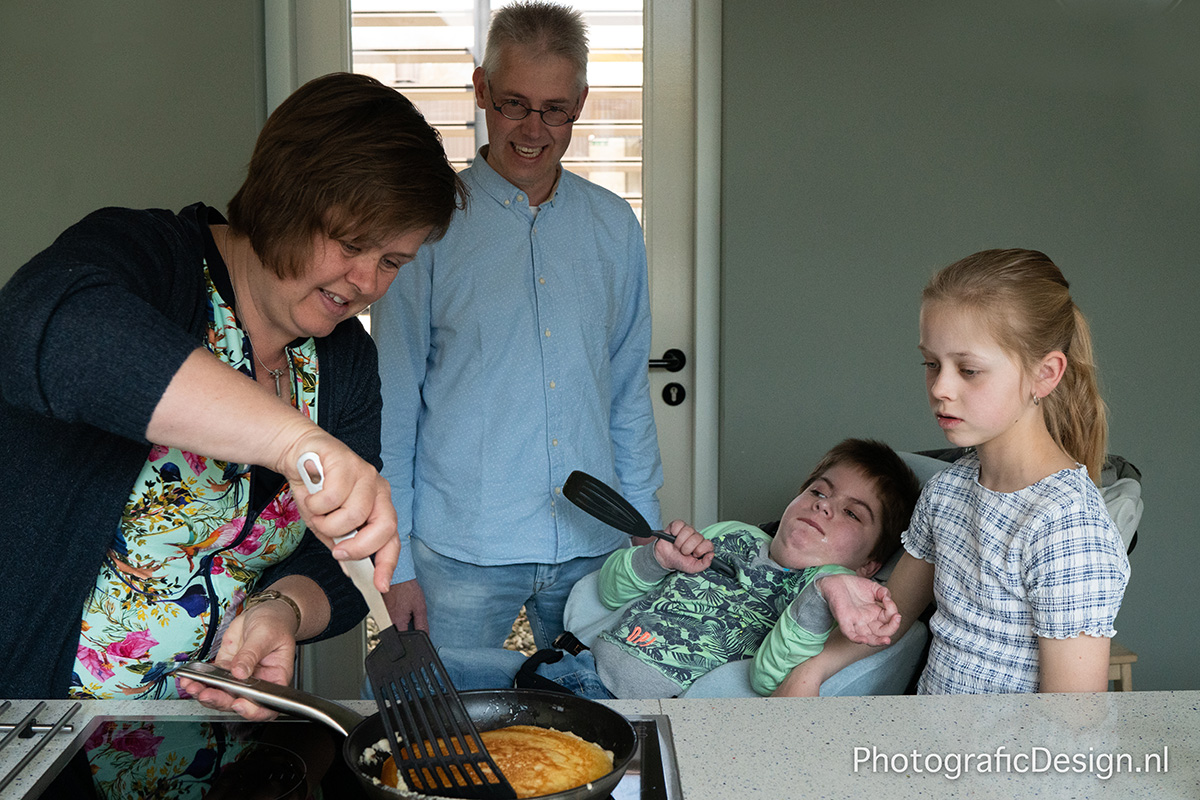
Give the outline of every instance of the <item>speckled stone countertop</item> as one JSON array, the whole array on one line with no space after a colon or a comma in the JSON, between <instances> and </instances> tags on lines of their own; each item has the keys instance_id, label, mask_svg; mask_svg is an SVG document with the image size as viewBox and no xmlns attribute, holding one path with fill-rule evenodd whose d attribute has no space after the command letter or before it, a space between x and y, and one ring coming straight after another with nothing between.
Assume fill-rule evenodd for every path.
<instances>
[{"instance_id":1,"label":"speckled stone countertop","mask_svg":"<svg viewBox=\"0 0 1200 800\"><path fill-rule=\"evenodd\" d=\"M667 714L671 720L684 796L690 800L717 798L995 798L1200 798L1200 691L1058 695L902 697L616 701L609 704L623 714ZM190 701L86 701L72 721L78 731L94 716L214 715ZM60 735L39 754L1 796L20 798L67 747L71 737ZM32 745L25 738L0 751L0 776L6 775ZM20 719L37 701L19 700L2 716L5 723ZM51 700L38 721L53 721L71 702ZM365 714L374 712L374 704L351 700L346 704Z\"/></svg>"}]
</instances>

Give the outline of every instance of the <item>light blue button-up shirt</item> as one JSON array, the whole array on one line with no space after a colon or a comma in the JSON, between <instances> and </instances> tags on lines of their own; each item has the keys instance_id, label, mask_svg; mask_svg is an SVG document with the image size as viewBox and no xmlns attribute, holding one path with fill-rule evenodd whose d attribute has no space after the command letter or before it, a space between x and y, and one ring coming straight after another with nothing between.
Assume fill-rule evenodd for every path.
<instances>
[{"instance_id":1,"label":"light blue button-up shirt","mask_svg":"<svg viewBox=\"0 0 1200 800\"><path fill-rule=\"evenodd\" d=\"M564 169L553 197L532 210L524 193L491 169L482 153L462 176L472 192L467 210L457 214L444 240L421 248L415 261L402 269L386 296L372 307L372 333L378 345L383 398L382 473L390 483L403 547L393 584L415 577L407 540L413 535L440 554L476 564L552 563L605 554L627 542L627 536L585 514L560 495L562 485L572 470L581 469L618 488L657 528L661 525L657 495L662 473L647 375L651 330L644 236L628 202Z\"/></svg>"}]
</instances>

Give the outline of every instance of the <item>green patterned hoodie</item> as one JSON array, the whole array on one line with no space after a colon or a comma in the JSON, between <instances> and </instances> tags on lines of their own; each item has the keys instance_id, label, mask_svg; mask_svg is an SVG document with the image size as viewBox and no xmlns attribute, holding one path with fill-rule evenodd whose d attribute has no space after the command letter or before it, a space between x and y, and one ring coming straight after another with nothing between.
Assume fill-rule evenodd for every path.
<instances>
[{"instance_id":1,"label":"green patterned hoodie","mask_svg":"<svg viewBox=\"0 0 1200 800\"><path fill-rule=\"evenodd\" d=\"M694 575L664 569L653 556L653 545L617 550L604 565L600 579L601 600L613 609L629 604L614 627L600 634L593 648L600 678L616 697L674 696L687 689L696 679L725 663L755 657L752 681L756 692L768 695L795 665L819 652L833 627L832 617L812 582L819 575L851 572L841 566L827 566L788 570L769 558L770 537L756 526L738 522L724 522L710 526L699 532L714 543L715 553L738 568L737 580L710 569Z\"/></svg>"}]
</instances>

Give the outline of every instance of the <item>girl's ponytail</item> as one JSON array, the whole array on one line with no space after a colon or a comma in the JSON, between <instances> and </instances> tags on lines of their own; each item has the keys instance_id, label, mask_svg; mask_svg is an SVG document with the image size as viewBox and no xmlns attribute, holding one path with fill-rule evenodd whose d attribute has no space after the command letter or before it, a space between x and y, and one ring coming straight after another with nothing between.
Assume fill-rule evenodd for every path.
<instances>
[{"instance_id":1,"label":"girl's ponytail","mask_svg":"<svg viewBox=\"0 0 1200 800\"><path fill-rule=\"evenodd\" d=\"M1091 479L1099 487L1100 475L1107 450L1107 409L1100 393L1089 327L1083 313L1072 303L1074 334L1065 352L1068 358L1067 369L1057 388L1045 398L1044 418L1052 436L1068 454L1087 467Z\"/></svg>"}]
</instances>

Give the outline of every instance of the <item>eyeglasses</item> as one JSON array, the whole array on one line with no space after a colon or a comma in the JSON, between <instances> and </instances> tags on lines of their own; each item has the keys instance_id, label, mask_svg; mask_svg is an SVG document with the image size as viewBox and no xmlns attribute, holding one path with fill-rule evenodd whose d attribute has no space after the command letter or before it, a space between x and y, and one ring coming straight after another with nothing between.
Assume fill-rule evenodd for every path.
<instances>
[{"instance_id":1,"label":"eyeglasses","mask_svg":"<svg viewBox=\"0 0 1200 800\"><path fill-rule=\"evenodd\" d=\"M553 127L558 127L576 121L578 117L559 107L553 106L544 110L532 109L515 100L510 99L498 104L493 103L493 108L498 111L506 118L513 121L519 121L525 119L531 113L536 113L540 115L544 124ZM489 84L489 92L492 92Z\"/></svg>"}]
</instances>

